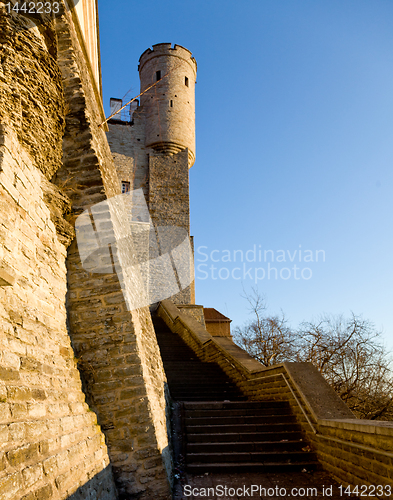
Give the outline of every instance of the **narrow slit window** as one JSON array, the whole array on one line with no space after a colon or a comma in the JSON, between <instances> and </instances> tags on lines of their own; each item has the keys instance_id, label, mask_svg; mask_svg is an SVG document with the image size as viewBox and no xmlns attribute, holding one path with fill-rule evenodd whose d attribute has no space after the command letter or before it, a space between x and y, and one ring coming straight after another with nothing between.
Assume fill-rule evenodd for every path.
<instances>
[{"instance_id":1,"label":"narrow slit window","mask_svg":"<svg viewBox=\"0 0 393 500\"><path fill-rule=\"evenodd\" d=\"M173 107L173 100L170 100L170 107Z\"/></svg>"},{"instance_id":2,"label":"narrow slit window","mask_svg":"<svg viewBox=\"0 0 393 500\"><path fill-rule=\"evenodd\" d=\"M188 88L189 86L189 80L187 76L185 78L185 84Z\"/></svg>"},{"instance_id":3,"label":"narrow slit window","mask_svg":"<svg viewBox=\"0 0 393 500\"><path fill-rule=\"evenodd\" d=\"M156 71L156 81L159 81L161 78L161 71L159 70L160 71Z\"/></svg>"},{"instance_id":4,"label":"narrow slit window","mask_svg":"<svg viewBox=\"0 0 393 500\"><path fill-rule=\"evenodd\" d=\"M121 190L122 194L129 193L130 191L130 182L126 181L122 181L121 186Z\"/></svg>"}]
</instances>

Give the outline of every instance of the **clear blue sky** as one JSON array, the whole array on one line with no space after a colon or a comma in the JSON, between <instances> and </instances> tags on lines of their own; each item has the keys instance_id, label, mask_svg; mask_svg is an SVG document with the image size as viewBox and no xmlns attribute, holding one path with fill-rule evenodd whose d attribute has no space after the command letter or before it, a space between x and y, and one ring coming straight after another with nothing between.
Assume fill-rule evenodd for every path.
<instances>
[{"instance_id":1,"label":"clear blue sky","mask_svg":"<svg viewBox=\"0 0 393 500\"><path fill-rule=\"evenodd\" d=\"M198 63L196 94L196 122L197 146L196 161L190 172L191 214L191 232L195 239L197 303L216 308L233 320L232 326L243 324L248 318L247 304L241 297L243 287L248 291L255 283L255 277L266 276L258 282L258 289L265 295L271 314L283 310L294 327L323 313L361 314L383 330L389 346L393 348L392 264L393 168L393 2L389 0L246 0L242 2L227 0L183 0L139 2L99 0L103 93L107 114L110 97L122 97L130 90L130 97L139 94L138 58L147 47L160 42L178 43L192 51ZM246 262L246 252L255 248L262 251L261 262ZM280 249L286 253L286 262L277 262L283 255ZM254 252L248 252L248 259L253 260ZM271 270L268 277L268 264L278 271Z\"/></svg>"}]
</instances>

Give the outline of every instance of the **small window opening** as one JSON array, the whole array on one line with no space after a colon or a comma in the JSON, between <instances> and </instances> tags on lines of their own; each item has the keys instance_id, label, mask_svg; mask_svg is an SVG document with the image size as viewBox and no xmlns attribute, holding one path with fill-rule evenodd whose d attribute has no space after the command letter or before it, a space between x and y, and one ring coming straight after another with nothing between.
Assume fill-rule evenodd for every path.
<instances>
[{"instance_id":1,"label":"small window opening","mask_svg":"<svg viewBox=\"0 0 393 500\"><path fill-rule=\"evenodd\" d=\"M189 86L189 80L187 76L185 78L185 84L188 88Z\"/></svg>"},{"instance_id":2,"label":"small window opening","mask_svg":"<svg viewBox=\"0 0 393 500\"><path fill-rule=\"evenodd\" d=\"M130 191L130 182L126 181L122 181L121 184L121 190L122 194L129 193Z\"/></svg>"},{"instance_id":3,"label":"small window opening","mask_svg":"<svg viewBox=\"0 0 393 500\"><path fill-rule=\"evenodd\" d=\"M156 81L159 81L161 78L161 71L159 70L160 71L156 71Z\"/></svg>"},{"instance_id":4,"label":"small window opening","mask_svg":"<svg viewBox=\"0 0 393 500\"><path fill-rule=\"evenodd\" d=\"M170 107L173 107L173 100L170 100Z\"/></svg>"}]
</instances>

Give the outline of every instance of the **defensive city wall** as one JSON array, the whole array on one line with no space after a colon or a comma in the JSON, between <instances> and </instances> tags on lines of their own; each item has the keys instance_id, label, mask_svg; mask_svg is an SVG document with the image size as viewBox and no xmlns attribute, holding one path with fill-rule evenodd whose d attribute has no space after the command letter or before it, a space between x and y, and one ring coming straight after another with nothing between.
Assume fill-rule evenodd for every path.
<instances>
[{"instance_id":1,"label":"defensive city wall","mask_svg":"<svg viewBox=\"0 0 393 500\"><path fill-rule=\"evenodd\" d=\"M117 274L112 270L103 274L85 271L81 265L74 235L75 219L87 208L120 193L120 186L102 123L104 119L99 85L88 56L89 51L75 10L63 9L52 23L32 22L16 13L8 13L4 3L0 3L0 37L2 45L0 80L0 272L0 422L1 448L0 499L60 499L170 498L171 457L168 442L168 421L164 374L148 307L128 312Z\"/></svg>"}]
</instances>

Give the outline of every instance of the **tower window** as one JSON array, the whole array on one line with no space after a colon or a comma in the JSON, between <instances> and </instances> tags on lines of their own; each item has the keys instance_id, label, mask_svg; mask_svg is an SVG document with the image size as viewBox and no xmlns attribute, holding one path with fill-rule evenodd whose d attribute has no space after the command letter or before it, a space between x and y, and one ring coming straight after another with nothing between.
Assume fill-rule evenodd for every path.
<instances>
[{"instance_id":1,"label":"tower window","mask_svg":"<svg viewBox=\"0 0 393 500\"><path fill-rule=\"evenodd\" d=\"M122 181L121 184L121 190L122 194L129 193L130 191L130 182L126 181Z\"/></svg>"},{"instance_id":2,"label":"tower window","mask_svg":"<svg viewBox=\"0 0 393 500\"><path fill-rule=\"evenodd\" d=\"M159 70L160 71L156 71L156 81L159 81L161 78L161 71Z\"/></svg>"},{"instance_id":3,"label":"tower window","mask_svg":"<svg viewBox=\"0 0 393 500\"><path fill-rule=\"evenodd\" d=\"M173 107L173 100L170 100L170 107Z\"/></svg>"},{"instance_id":4,"label":"tower window","mask_svg":"<svg viewBox=\"0 0 393 500\"><path fill-rule=\"evenodd\" d=\"M189 86L189 80L187 76L185 78L185 84L188 88Z\"/></svg>"}]
</instances>

